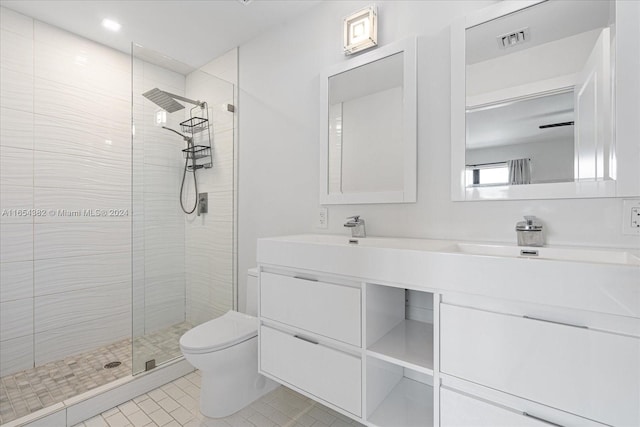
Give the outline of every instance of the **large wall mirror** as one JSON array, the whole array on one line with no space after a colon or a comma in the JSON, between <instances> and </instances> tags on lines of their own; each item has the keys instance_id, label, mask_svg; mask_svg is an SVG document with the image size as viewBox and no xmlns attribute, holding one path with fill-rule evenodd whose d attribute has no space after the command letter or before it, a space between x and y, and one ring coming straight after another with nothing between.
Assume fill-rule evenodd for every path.
<instances>
[{"instance_id":1,"label":"large wall mirror","mask_svg":"<svg viewBox=\"0 0 640 427\"><path fill-rule=\"evenodd\" d=\"M452 193L455 200L591 197L614 197L619 195L620 179L639 179L620 156L621 151L638 152L639 139L624 135L621 139L616 127L621 83L615 72L617 63L628 61L629 54L638 54L638 40L634 52L625 41L625 50L620 49L620 36L638 31L628 26L638 25L638 18L621 17L621 5L613 0L549 0L545 1L505 1L466 19L465 24L452 27Z\"/></svg>"},{"instance_id":2,"label":"large wall mirror","mask_svg":"<svg viewBox=\"0 0 640 427\"><path fill-rule=\"evenodd\" d=\"M320 204L394 203L416 202L416 61L415 40L407 40L383 47L330 68L321 74L321 144Z\"/></svg>"}]
</instances>

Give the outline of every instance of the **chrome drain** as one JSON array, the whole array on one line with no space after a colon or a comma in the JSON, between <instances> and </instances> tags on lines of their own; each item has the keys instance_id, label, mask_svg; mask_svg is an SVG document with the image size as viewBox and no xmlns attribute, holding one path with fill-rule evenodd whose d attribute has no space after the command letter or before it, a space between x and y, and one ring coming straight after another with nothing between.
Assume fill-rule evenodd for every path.
<instances>
[{"instance_id":1,"label":"chrome drain","mask_svg":"<svg viewBox=\"0 0 640 427\"><path fill-rule=\"evenodd\" d=\"M119 361L113 361L115 362L110 362L104 365L105 370L106 369L110 369L115 368L121 365L121 362Z\"/></svg>"}]
</instances>

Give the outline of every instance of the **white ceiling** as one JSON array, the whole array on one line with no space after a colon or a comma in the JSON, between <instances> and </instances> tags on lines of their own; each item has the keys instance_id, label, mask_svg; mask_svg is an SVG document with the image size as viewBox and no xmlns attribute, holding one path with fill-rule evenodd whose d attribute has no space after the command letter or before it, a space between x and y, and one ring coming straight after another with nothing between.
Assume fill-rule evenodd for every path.
<instances>
[{"instance_id":1,"label":"white ceiling","mask_svg":"<svg viewBox=\"0 0 640 427\"><path fill-rule=\"evenodd\" d=\"M468 112L466 116L467 124L467 149L473 149L548 141L560 141L573 138L574 126L568 126L540 129L539 126L572 121L574 120L574 95L572 90L564 93L513 102L508 102L503 105Z\"/></svg>"},{"instance_id":2,"label":"white ceiling","mask_svg":"<svg viewBox=\"0 0 640 427\"><path fill-rule=\"evenodd\" d=\"M0 5L122 51L129 53L131 42L135 42L147 48L155 50L193 67L199 67L229 50L254 38L271 28L284 23L302 14L318 4L322 0L255 0L245 4L234 0L51 0L0 0ZM101 27L101 20L108 17L123 25L118 34Z\"/></svg>"}]
</instances>

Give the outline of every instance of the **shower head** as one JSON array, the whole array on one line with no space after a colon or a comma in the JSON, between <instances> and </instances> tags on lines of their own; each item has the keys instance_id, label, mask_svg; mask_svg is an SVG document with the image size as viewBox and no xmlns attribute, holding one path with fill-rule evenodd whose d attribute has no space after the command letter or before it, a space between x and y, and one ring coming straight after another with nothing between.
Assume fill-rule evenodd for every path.
<instances>
[{"instance_id":1,"label":"shower head","mask_svg":"<svg viewBox=\"0 0 640 427\"><path fill-rule=\"evenodd\" d=\"M177 134L183 138L186 142L190 143L192 140L192 138L181 133L171 128L164 126L162 126L162 128L170 131Z\"/></svg>"},{"instance_id":2,"label":"shower head","mask_svg":"<svg viewBox=\"0 0 640 427\"><path fill-rule=\"evenodd\" d=\"M142 94L145 97L169 113L175 112L185 108L182 104L179 103L172 97L167 93L157 88L155 88Z\"/></svg>"},{"instance_id":3,"label":"shower head","mask_svg":"<svg viewBox=\"0 0 640 427\"><path fill-rule=\"evenodd\" d=\"M161 90L158 88L154 88L142 94L145 97L169 113L175 112L185 108L182 104L178 103L176 99L196 105L204 108L205 103L203 102L193 100Z\"/></svg>"}]
</instances>

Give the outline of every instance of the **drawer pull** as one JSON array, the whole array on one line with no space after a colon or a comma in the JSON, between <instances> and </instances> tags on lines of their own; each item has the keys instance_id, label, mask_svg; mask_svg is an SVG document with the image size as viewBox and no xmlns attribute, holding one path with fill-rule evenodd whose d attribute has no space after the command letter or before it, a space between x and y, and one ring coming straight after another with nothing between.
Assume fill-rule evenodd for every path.
<instances>
[{"instance_id":1,"label":"drawer pull","mask_svg":"<svg viewBox=\"0 0 640 427\"><path fill-rule=\"evenodd\" d=\"M572 327L574 327L584 329L589 329L587 326L583 325L578 325L564 322L556 321L545 319L523 315L525 316L521 316L526 319L545 322L550 323L567 326Z\"/></svg>"},{"instance_id":2,"label":"drawer pull","mask_svg":"<svg viewBox=\"0 0 640 427\"><path fill-rule=\"evenodd\" d=\"M305 280L314 282L318 282L318 279L311 278L299 276L294 276L295 279Z\"/></svg>"},{"instance_id":3,"label":"drawer pull","mask_svg":"<svg viewBox=\"0 0 640 427\"><path fill-rule=\"evenodd\" d=\"M530 414L526 412L523 412L524 417L525 416L533 419L547 424L553 426L560 427L564 427L561 425L547 420Z\"/></svg>"},{"instance_id":4,"label":"drawer pull","mask_svg":"<svg viewBox=\"0 0 640 427\"><path fill-rule=\"evenodd\" d=\"M312 339L297 335L294 335L294 337L303 341L316 345L318 344L318 342L313 340Z\"/></svg>"}]
</instances>

